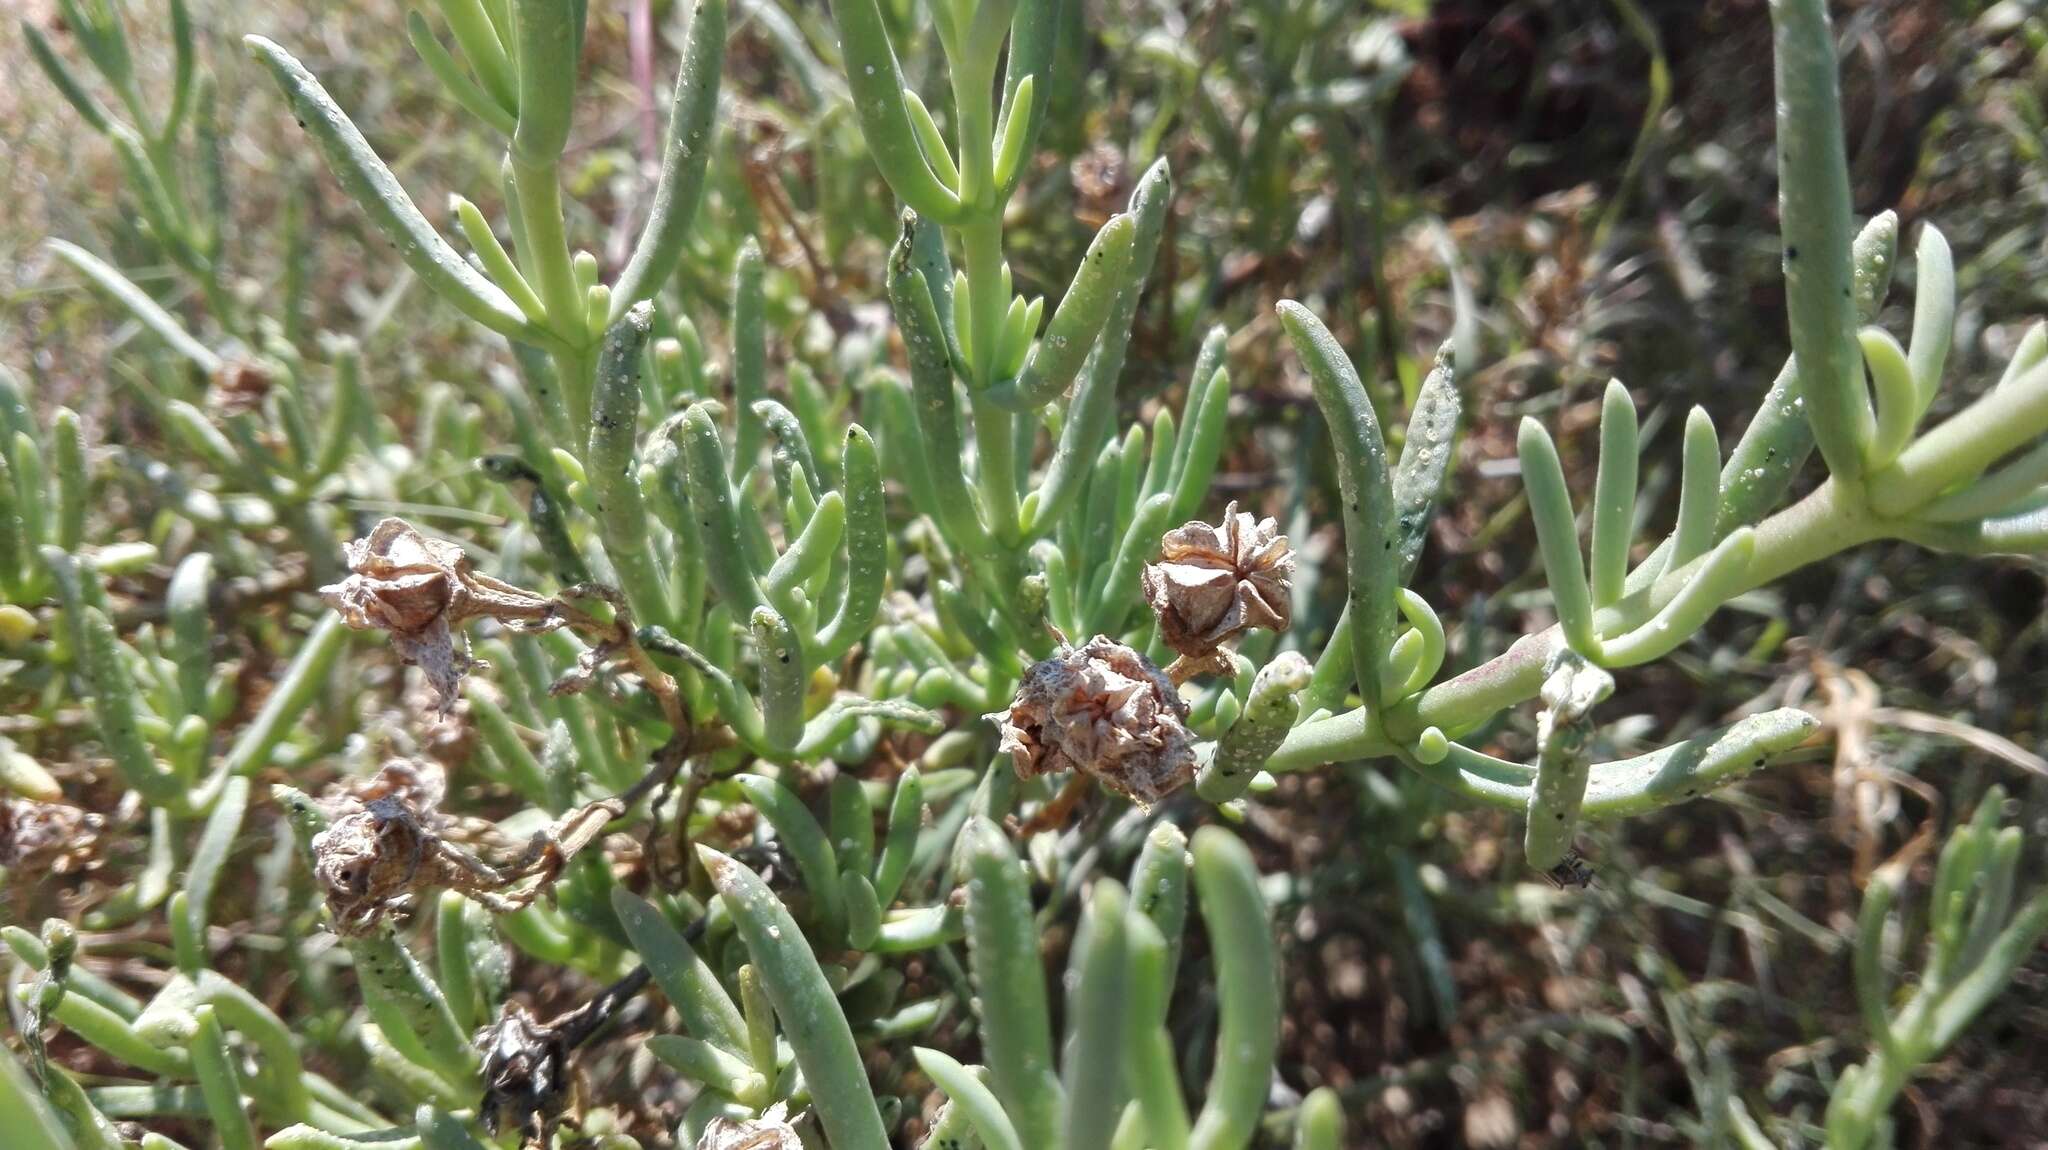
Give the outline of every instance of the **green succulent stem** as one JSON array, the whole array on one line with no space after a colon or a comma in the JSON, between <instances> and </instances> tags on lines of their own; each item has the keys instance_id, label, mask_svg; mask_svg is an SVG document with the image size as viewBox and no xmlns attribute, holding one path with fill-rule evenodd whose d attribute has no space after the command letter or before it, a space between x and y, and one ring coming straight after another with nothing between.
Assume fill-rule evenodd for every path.
<instances>
[{"instance_id":1,"label":"green succulent stem","mask_svg":"<svg viewBox=\"0 0 2048 1150\"><path fill-rule=\"evenodd\" d=\"M1846 485L1862 479L1866 450L1875 435L1874 419L1858 353L1852 259L1851 201L1838 89L1836 47L1824 0L1773 0L1770 7L1774 25L1783 260L1792 343L1800 366L1800 389L1814 434L1831 474Z\"/></svg>"},{"instance_id":2,"label":"green succulent stem","mask_svg":"<svg viewBox=\"0 0 2048 1150\"><path fill-rule=\"evenodd\" d=\"M999 214L973 219L960 230L967 281L974 378L971 405L975 426L976 479L988 532L1006 544L1013 545L1019 536L1019 498L1016 481L1014 415L978 394L994 383L995 353L1007 301L1004 287L1001 220Z\"/></svg>"},{"instance_id":3,"label":"green succulent stem","mask_svg":"<svg viewBox=\"0 0 2048 1150\"><path fill-rule=\"evenodd\" d=\"M1259 630L1209 664L1196 650L1171 667L1186 685L1194 796L1242 818L1269 774L1390 758L1461 801L1525 815L1525 860L1543 869L1570 858L1581 825L1679 805L1795 756L1812 757L1815 718L1796 708L1750 714L1672 745L1601 763L1592 712L1612 677L1694 641L1723 606L1851 546L1890 538L1968 553L2048 547L2048 329L2036 328L1993 388L1922 433L1957 337L1957 259L1931 224L1918 237L1911 341L1878 327L1899 221L1882 213L1856 233L1826 0L1772 0L1784 273L1793 353L1725 462L1713 422L1693 410L1683 432L1677 521L1633 569L1641 458L1671 411L1610 384L1599 429L1599 471L1575 507L1559 445L1533 417L1516 438L1527 510L1559 623L1440 683L1447 655L1485 644L1482 618L1455 648L1428 598L1411 586L1459 456L1461 377L1481 379L1471 291L1450 263L1455 337L1423 365L1384 310L1333 330L1291 299L1277 328L1206 332L1183 399L1119 395L1132 330L1155 261L1171 278L1157 293L1161 341L1183 351L1199 328L1177 306L1217 298L1214 224L1169 235L1171 178L1155 163L1106 219L1056 305L1017 291L1006 256L1006 213L1049 120L1070 149L1084 52L1081 0L829 0L836 41L790 5L687 0L659 178L614 284L603 283L573 196L603 171L567 156L589 0L438 0L406 22L428 76L504 153L499 175L508 243L476 204L452 197L462 254L298 59L261 36L244 41L306 137L389 250L388 267L509 343L517 373L482 389L434 383L419 408L381 411L353 339L304 340L303 235L289 236L283 323L235 297L212 77L201 72L186 0L172 0L168 99L146 96L114 0L59 0L68 45L100 76L74 70L32 27L31 55L85 124L103 136L159 258L203 299L140 284L80 246L50 242L66 272L129 311L155 359L132 382L163 442L193 465L138 468L162 505L140 496L126 464L159 438L113 436L88 447L98 420L28 399L0 372L0 644L43 710L89 699L87 744L150 829L116 895L85 916L94 938L128 937L145 914L169 944L147 1003L76 962L76 936L0 931L38 975L17 986L42 1099L0 1054L0 1126L38 1150L113 1150L116 1119L163 1117L230 1150L507 1150L528 1131L485 1132L480 1049L515 952L613 984L603 1005L650 984L680 1032L646 1049L702 1088L674 1138L693 1143L712 1120L769 1121L772 1105L833 1150L883 1150L917 1090L952 1100L932 1143L992 1150L1243 1150L1294 1134L1298 1150L1344 1142L1338 1095L1313 1091L1292 1113L1268 1114L1285 1003L1270 908L1253 852L1184 808L1039 834L1097 779L1064 792L1010 767L1021 741L1082 757L1070 734L1022 732L1054 641L1111 635L1163 662L1186 643L1148 618L1163 537L1236 489L1218 467L1293 448L1309 428L1333 446L1336 504L1304 479L1286 530L1303 546L1294 604L1332 602L1311 537L1341 526L1344 605L1326 647ZM475 664L483 775L499 831L551 826L507 878L412 823L437 865L344 901L362 874L311 798L272 791L316 879L265 858L246 897L235 871L269 816L253 778L362 767L355 660L343 661L373 563L350 549L349 612L307 616L304 583L241 594L281 540L314 586L338 579L341 523L375 507L474 526L471 581L434 572L378 599L379 661L423 663L438 685L455 632L400 627L426 586L452 578L497 617L478 637L499 666ZM1926 962L1917 979L1893 944L1919 921L1882 871L1860 917L1852 964L1871 1055L1847 1069L1827 1110L1829 1144L1857 1150L1922 1066L2010 983L2048 929L2048 893L2015 896L2021 834L2000 826L1997 790L1943 850L1924 919ZM1354 189L1343 85L1284 90L1301 55L1334 27L1302 12L1256 15L1253 57L1284 82L1250 110L1263 138L1247 152L1208 90L1233 79L1156 37L1138 55L1184 74L1126 154L1140 162L1185 110L1212 132L1259 232L1282 237L1297 142L1278 129L1320 118L1339 193ZM788 201L747 195L720 151L720 84L731 14L794 62L816 108ZM864 308L825 306L887 186L907 206L885 270L900 346L874 332ZM1257 341L1290 343L1316 404L1303 423L1250 430L1238 414L1263 410ZM1455 1015L1418 853L1389 847L1436 1015ZM87 1088L45 1063L41 1030L50 1024L153 1083ZM511 583L612 581L564 593L529 642L484 598ZM229 913L304 926L326 913L339 944L325 957L226 930ZM369 1064L411 1121L376 1114L304 1067ZM0 740L0 785L61 802L60 773ZM1541 699L1533 761L1485 749L1502 711ZM211 966L223 964L305 994L317 1020L303 1029ZM518 450L477 461L525 505L524 525L499 520L506 498L461 467L508 421ZM936 40L944 66L908 80L952 107L935 116L906 84L891 30L921 58ZM208 385L275 381L253 410L222 411ZM1326 287L1333 308L1385 276L1275 276ZM1041 250L1065 250L1054 210L1021 201ZM595 636L571 604L617 606L621 634ZM832 161L857 129L883 181ZM176 561L160 622L135 593ZM1779 511L1817 448L1830 476ZM719 349L684 315L730 306ZM1200 908L1198 956L1175 994L1191 906ZM1127 889L1102 869L1143 835ZM699 251L733 254L729 280L692 265ZM407 824L374 798L362 810L385 835ZM1264 576L1231 572L1235 595L1271 593ZM232 697L256 678L272 681L259 707ZM1168 1011L1179 1000L1210 1011L1192 1028Z\"/></svg>"},{"instance_id":4,"label":"green succulent stem","mask_svg":"<svg viewBox=\"0 0 2048 1150\"><path fill-rule=\"evenodd\" d=\"M1297 770L1310 765L1393 754L1431 725L1454 734L1481 726L1497 713L1537 696L1550 658L1565 644L1562 628L1556 627L1523 637L1498 656L1468 672L1426 689L1408 705L1377 717L1359 711L1305 723L1291 731L1268 764L1274 771ZM1725 592L1729 598L1768 584L1828 556L1880 538L1910 538L1923 529L1912 521L1879 515L1870 506L1870 496L1889 489L1905 493L1902 503L1918 498L1915 480L1892 480L1889 471L1885 482L1897 484L1847 492L1832 481L1756 526L1747 571ZM1672 602L1713 555L1707 555L1660 575L1650 585L1593 614L1593 631L1618 635L1643 624ZM1957 462L1978 450L1959 438L1926 455L1926 471L1938 475L1960 471ZM1987 438L2003 441L2013 438L2009 414L1971 419ZM1996 406L2031 412L2030 402L2016 396ZM1998 400L2002 393L1992 393L1979 406ZM2048 372L2043 372L2040 386L2048 391ZM2048 419L2048 403L2036 399L2044 414ZM1924 448L1937 429L1915 446Z\"/></svg>"},{"instance_id":5,"label":"green succulent stem","mask_svg":"<svg viewBox=\"0 0 2048 1150\"><path fill-rule=\"evenodd\" d=\"M1994 787L1984 796L1972 821L1953 830L1941 852L1929 896L1926 966L1909 998L1896 1007L1884 961L1885 936L1901 876L1886 869L1874 874L1865 894L1853 953L1853 971L1859 1005L1872 1046L1868 1059L1845 1070L1826 1107L1825 1126L1829 1150L1858 1150L1880 1142L1879 1130L1891 1106L1913 1075L1953 1043L1963 1028L2002 991L2048 931L2048 892L2039 892L2013 911L2014 875L2023 846L2020 828L1998 826L2005 797L2002 788Z\"/></svg>"}]
</instances>

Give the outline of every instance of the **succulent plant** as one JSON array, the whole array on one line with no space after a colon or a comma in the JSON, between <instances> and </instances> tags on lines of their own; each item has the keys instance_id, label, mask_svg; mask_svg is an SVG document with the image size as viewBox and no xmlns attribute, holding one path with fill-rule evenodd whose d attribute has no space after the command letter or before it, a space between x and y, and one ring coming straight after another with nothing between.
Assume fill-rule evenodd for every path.
<instances>
[{"instance_id":1,"label":"succulent plant","mask_svg":"<svg viewBox=\"0 0 2048 1150\"><path fill-rule=\"evenodd\" d=\"M13 378L0 374L0 637L25 649L24 683L89 697L94 736L151 825L147 863L87 921L98 930L160 915L172 941L147 1002L92 971L71 923L3 930L22 967L29 1073L0 1058L0 1115L31 1150L122 1146L114 1120L171 1118L233 1150L548 1145L568 1122L605 1148L640 1143L569 1101L574 1068L628 1012L691 1100L668 1139L704 1150L880 1150L936 1088L926 1147L1226 1150L1284 1130L1305 1150L1346 1144L1339 1097L1326 1087L1269 1116L1280 1030L1280 964L1254 853L1223 826L1281 774L1387 758L1467 801L1524 815L1528 865L1573 880L1578 827L1686 802L1765 768L1815 734L1807 712L1775 709L1629 760L1592 762L1597 709L1624 670L1670 655L1732 599L1848 548L1888 538L1967 555L2048 547L2048 337L2035 328L1996 387L1924 432L1955 331L1955 277L1942 233L1922 225L1910 339L1872 327L1895 260L1896 217L1852 225L1832 38L1820 0L1774 2L1781 193L1793 353L1727 458L1703 410L1686 420L1677 523L1637 564L1637 404L1619 382L1605 392L1587 550L1556 446L1540 423L1522 424L1517 456L1556 624L1447 679L1447 629L1414 576L1460 432L1462 355L1446 344L1416 392L1396 451L1352 358L1306 305L1277 307L1335 452L1347 607L1319 652L1290 630L1298 563L1276 522L1213 499L1233 388L1222 328L1204 338L1179 407L1117 435L1119 384L1175 194L1162 159L1094 233L1055 307L1015 292L1004 222L1058 105L1069 0L935 0L927 7L953 106L936 116L903 74L894 5L833 0L843 81L864 146L902 209L880 281L901 343L847 341L831 383L796 364L773 386L764 253L749 240L732 253L725 380L714 380L677 276L720 141L726 0L690 4L657 185L616 274L574 243L562 163L576 106L585 6L560 0L442 0L407 23L412 46L445 95L503 150L503 187L449 195L458 252L313 72L271 39L246 40L342 190L422 286L518 367L469 393L440 392L400 438L357 341L303 335L292 303L268 317L226 289L212 95L183 3L171 3L175 75L166 114L151 122L113 5L62 0L67 26L130 122L120 121L45 36L28 33L41 68L117 154L155 244L201 291L212 327L195 332L107 260L58 240L51 249L141 323L173 366L137 386L176 463L122 451L170 529L96 539L94 451L70 410L38 428ZM1999 991L2048 922L2040 895L2013 914L2018 831L1998 831L1995 796L1942 854L1927 975L1895 1012L1882 968L1890 880L1869 888L1854 970L1875 1044L1828 1110L1831 1145L1868 1145L1903 1082ZM296 995L346 1009L347 1027L311 1034L227 974L209 920L253 813L275 806L292 836L261 884L286 937L331 931L327 955L287 942ZM463 769L499 798L494 819L444 808L436 772L350 739L354 697L333 682L352 644L419 667L434 696L399 723L411 744L473 730ZM319 589L327 605L249 708L216 634L240 607ZM1205 932L1215 1023L1195 1106L1168 1022L1193 892ZM0 783L52 811L0 806L0 863L25 869L16 826L87 827L35 761L0 744ZM507 995L507 952L604 987L544 1021ZM406 496L420 486L524 520L492 538L445 538ZM1082 904L1059 995L1051 993L1037 887ZM136 1081L85 1085L43 1055L50 1026L95 1047ZM1540 699L1536 761L1512 762L1481 750L1496 715ZM161 602L143 603L129 574L176 555ZM413 452L475 458L473 471L421 480ZM334 760L355 783L310 795L315 760ZM309 1069L316 1050L375 1084L374 1092ZM1062 830L1083 806L1114 811L1083 840ZM1781 508L1817 448L1827 480Z\"/></svg>"}]
</instances>

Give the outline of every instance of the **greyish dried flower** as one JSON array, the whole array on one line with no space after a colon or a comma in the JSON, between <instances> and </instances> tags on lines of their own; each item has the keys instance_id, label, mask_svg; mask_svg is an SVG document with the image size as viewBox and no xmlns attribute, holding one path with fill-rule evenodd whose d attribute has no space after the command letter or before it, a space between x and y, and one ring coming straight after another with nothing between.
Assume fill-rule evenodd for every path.
<instances>
[{"instance_id":1,"label":"greyish dried flower","mask_svg":"<svg viewBox=\"0 0 2048 1150\"><path fill-rule=\"evenodd\" d=\"M1063 648L1026 671L1010 709L985 716L1000 724L1001 750L1010 754L1020 778L1072 770L1082 772L1143 806L1155 803L1186 783L1195 771L1194 737L1184 723L1188 710L1172 681L1137 650L1100 635L1078 648Z\"/></svg>"},{"instance_id":2,"label":"greyish dried flower","mask_svg":"<svg viewBox=\"0 0 2048 1150\"><path fill-rule=\"evenodd\" d=\"M540 1140L561 1106L568 1084L568 1045L555 1027L541 1022L518 1003L506 1002L497 1021L477 1031L474 1042L483 1058L482 1070L487 1092L478 1114L487 1131L495 1134L502 1130L516 1131L532 1141Z\"/></svg>"},{"instance_id":3,"label":"greyish dried flower","mask_svg":"<svg viewBox=\"0 0 2048 1150\"><path fill-rule=\"evenodd\" d=\"M364 805L382 799L397 799L425 821L439 822L439 808L446 795L446 771L436 763L396 756L384 762L376 775L367 780L358 780L346 790L347 796Z\"/></svg>"},{"instance_id":4,"label":"greyish dried flower","mask_svg":"<svg viewBox=\"0 0 2048 1150\"><path fill-rule=\"evenodd\" d=\"M245 357L236 357L226 360L213 375L207 397L208 405L219 421L260 409L274 384L274 372L262 361Z\"/></svg>"},{"instance_id":5,"label":"greyish dried flower","mask_svg":"<svg viewBox=\"0 0 2048 1150\"><path fill-rule=\"evenodd\" d=\"M695 1145L695 1150L802 1150L803 1144L797 1130L787 1121L787 1103L778 1102L771 1106L757 1118L740 1120L723 1117L712 1119Z\"/></svg>"},{"instance_id":6,"label":"greyish dried flower","mask_svg":"<svg viewBox=\"0 0 2048 1150\"><path fill-rule=\"evenodd\" d=\"M475 571L459 544L429 538L401 518L382 519L365 538L346 544L345 555L351 574L340 583L321 588L321 596L353 629L388 631L394 647L406 661L420 666L437 693L440 714L446 715L455 703L461 678L473 665L466 639L460 654L454 647L454 629L471 618L487 617L524 630L546 630L562 625L553 600Z\"/></svg>"},{"instance_id":7,"label":"greyish dried flower","mask_svg":"<svg viewBox=\"0 0 2048 1150\"><path fill-rule=\"evenodd\" d=\"M1209 664L1221 644L1254 627L1285 632L1290 622L1294 556L1286 537L1278 534L1275 519L1258 520L1230 503L1219 525L1193 521L1165 534L1161 543L1161 561L1144 567L1141 578L1145 598L1159 619L1161 642L1187 660Z\"/></svg>"},{"instance_id":8,"label":"greyish dried flower","mask_svg":"<svg viewBox=\"0 0 2048 1150\"><path fill-rule=\"evenodd\" d=\"M600 799L571 810L553 825L533 833L517 860L494 867L441 835L450 822L437 812L444 789L440 767L424 761L394 760L385 764L374 780L353 792L347 800L354 808L312 839L314 877L324 890L336 933L356 936L370 931L386 914L406 909L418 891L443 888L455 890L498 914L522 910L551 885L571 859L603 833L606 823L622 814L626 804L618 798Z\"/></svg>"},{"instance_id":9,"label":"greyish dried flower","mask_svg":"<svg viewBox=\"0 0 2048 1150\"><path fill-rule=\"evenodd\" d=\"M311 841L315 880L323 889L338 934L362 934L389 912L400 908L415 890L428 885L427 876L439 855L440 837L429 827L444 789L438 768L397 760L386 763L375 779L352 797L359 809L338 819Z\"/></svg>"},{"instance_id":10,"label":"greyish dried flower","mask_svg":"<svg viewBox=\"0 0 2048 1150\"><path fill-rule=\"evenodd\" d=\"M0 797L0 865L18 881L33 875L63 875L88 869L98 861L98 834L105 821L102 816L72 806L29 799Z\"/></svg>"},{"instance_id":11,"label":"greyish dried flower","mask_svg":"<svg viewBox=\"0 0 2048 1150\"><path fill-rule=\"evenodd\" d=\"M544 1023L515 1001L503 1004L498 1020L478 1030L472 1042L481 1055L486 1092L477 1112L488 1132L517 1131L527 1147L546 1146L572 1086L571 1055L616 1016L652 978L649 969L642 964L586 1002Z\"/></svg>"}]
</instances>

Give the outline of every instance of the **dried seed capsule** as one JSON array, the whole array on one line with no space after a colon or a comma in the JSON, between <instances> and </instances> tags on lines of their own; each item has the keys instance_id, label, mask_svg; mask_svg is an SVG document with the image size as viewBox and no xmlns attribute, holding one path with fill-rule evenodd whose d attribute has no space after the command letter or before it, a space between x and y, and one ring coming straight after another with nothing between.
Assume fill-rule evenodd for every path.
<instances>
[{"instance_id":1,"label":"dried seed capsule","mask_svg":"<svg viewBox=\"0 0 2048 1150\"><path fill-rule=\"evenodd\" d=\"M63 875L92 868L99 862L98 838L104 817L69 805L22 798L0 797L0 864L16 882L27 882L37 875Z\"/></svg>"},{"instance_id":2,"label":"dried seed capsule","mask_svg":"<svg viewBox=\"0 0 2048 1150\"><path fill-rule=\"evenodd\" d=\"M486 1093L477 1110L486 1129L493 1133L516 1129L524 1132L528 1145L547 1145L562 1108L570 1071L569 1056L607 1025L651 981L648 967L640 965L584 1003L543 1023L516 1004L506 1004L497 1022L478 1031L475 1043L482 1053Z\"/></svg>"},{"instance_id":3,"label":"dried seed capsule","mask_svg":"<svg viewBox=\"0 0 2048 1150\"><path fill-rule=\"evenodd\" d=\"M1159 801L1192 778L1195 768L1194 737L1185 725L1188 708L1169 679L1139 652L1102 635L1077 648L1063 648L1026 672L1010 709L986 716L1000 724L1001 750L1010 754L1021 778L1071 770L1084 771L1115 791L1145 806Z\"/></svg>"},{"instance_id":4,"label":"dried seed capsule","mask_svg":"<svg viewBox=\"0 0 2048 1150\"><path fill-rule=\"evenodd\" d=\"M1208 656L1222 643L1254 627L1285 632L1290 620L1294 556L1286 537L1277 533L1275 519L1256 520L1230 503L1219 526L1194 521L1167 533L1161 543L1161 562L1144 567L1141 579L1144 595L1159 619L1161 641L1178 653L1193 659Z\"/></svg>"},{"instance_id":5,"label":"dried seed capsule","mask_svg":"<svg viewBox=\"0 0 2048 1150\"><path fill-rule=\"evenodd\" d=\"M343 582L321 588L322 597L353 630L378 629L391 633L393 646L409 662L419 665L436 691L442 715L454 706L460 681L472 664L466 648L458 655L453 642L453 629L472 617L487 617L533 629L547 629L559 624L551 599L472 571L469 559L458 544L426 537L404 520L388 517L377 524L368 537L346 544L344 553L351 573Z\"/></svg>"},{"instance_id":6,"label":"dried seed capsule","mask_svg":"<svg viewBox=\"0 0 2048 1150\"><path fill-rule=\"evenodd\" d=\"M516 1131L539 1135L561 1108L568 1083L568 1045L556 1028L542 1023L517 1003L506 1003L498 1020L476 1033L475 1044L482 1055L486 1094L478 1116L489 1132Z\"/></svg>"},{"instance_id":7,"label":"dried seed capsule","mask_svg":"<svg viewBox=\"0 0 2048 1150\"><path fill-rule=\"evenodd\" d=\"M237 356L226 360L212 373L205 406L220 420L224 421L234 416L259 410L276 382L276 371L273 365L262 360L243 356Z\"/></svg>"},{"instance_id":8,"label":"dried seed capsule","mask_svg":"<svg viewBox=\"0 0 2048 1150\"><path fill-rule=\"evenodd\" d=\"M326 897L337 933L356 934L369 927L427 880L438 839L428 826L441 793L439 774L418 772L401 760L386 764L368 790L359 796L362 808L338 819L312 839L313 872Z\"/></svg>"}]
</instances>

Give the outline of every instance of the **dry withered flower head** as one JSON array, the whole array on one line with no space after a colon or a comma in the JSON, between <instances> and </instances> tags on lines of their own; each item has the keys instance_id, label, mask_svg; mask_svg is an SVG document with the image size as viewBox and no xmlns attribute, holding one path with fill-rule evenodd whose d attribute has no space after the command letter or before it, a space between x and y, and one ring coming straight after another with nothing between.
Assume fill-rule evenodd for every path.
<instances>
[{"instance_id":1,"label":"dry withered flower head","mask_svg":"<svg viewBox=\"0 0 2048 1150\"><path fill-rule=\"evenodd\" d=\"M1171 680L1139 652L1102 635L1077 648L1064 648L1027 670L1009 710L986 715L1000 725L1001 750L1010 754L1020 778L1071 770L1082 771L1143 806L1153 804L1187 782L1195 771L1194 737L1184 723L1188 710Z\"/></svg>"},{"instance_id":2,"label":"dry withered flower head","mask_svg":"<svg viewBox=\"0 0 2048 1150\"><path fill-rule=\"evenodd\" d=\"M342 582L321 588L321 596L355 630L377 629L389 632L393 646L406 661L420 666L437 693L441 713L445 715L455 702L461 677L474 665L465 642L460 654L455 648L454 629L471 618L488 617L525 630L545 630L562 624L551 599L476 572L459 544L429 538L401 518L382 519L367 537L344 545L350 575Z\"/></svg>"},{"instance_id":3,"label":"dry withered flower head","mask_svg":"<svg viewBox=\"0 0 2048 1150\"><path fill-rule=\"evenodd\" d=\"M517 859L495 867L441 836L446 821L436 809L445 790L441 769L432 763L399 759L386 763L374 780L353 792L348 801L354 810L337 818L311 841L314 877L324 890L337 934L366 934L387 914L407 908L418 891L443 888L457 891L499 914L523 909L551 885L568 861L603 833L606 823L622 814L625 804L615 798L597 800L572 810L552 825L534 833Z\"/></svg>"},{"instance_id":4,"label":"dry withered flower head","mask_svg":"<svg viewBox=\"0 0 2048 1150\"><path fill-rule=\"evenodd\" d=\"M1294 557L1286 537L1277 534L1275 520L1240 512L1232 501L1218 526L1194 521L1166 533L1161 542L1161 561L1144 567L1141 578L1145 598L1159 618L1161 642L1187 659L1205 659L1222 643L1253 627L1281 631L1289 627Z\"/></svg>"},{"instance_id":5,"label":"dry withered flower head","mask_svg":"<svg viewBox=\"0 0 2048 1150\"><path fill-rule=\"evenodd\" d=\"M348 934L364 932L418 888L426 885L427 872L437 871L440 841L431 827L444 786L438 767L395 760L386 764L375 779L353 795L359 809L338 819L311 841L315 879L323 889L337 932Z\"/></svg>"},{"instance_id":6,"label":"dry withered flower head","mask_svg":"<svg viewBox=\"0 0 2048 1150\"><path fill-rule=\"evenodd\" d=\"M497 1021L478 1031L473 1042L483 1058L482 1070L487 1090L483 1106L479 1107L481 1121L488 1131L511 1130L533 1137L541 1134L560 1107L568 1082L568 1044L555 1027L542 1023L518 1003L506 1002Z\"/></svg>"},{"instance_id":7,"label":"dry withered flower head","mask_svg":"<svg viewBox=\"0 0 2048 1150\"><path fill-rule=\"evenodd\" d=\"M536 1149L551 1144L550 1136L570 1096L573 1083L571 1055L616 1016L652 978L644 964L582 1004L544 1023L515 1001L503 1004L498 1020L477 1030L472 1043L481 1055L486 1092L478 1110L481 1122L489 1133L516 1132L522 1135L523 1145Z\"/></svg>"},{"instance_id":8,"label":"dry withered flower head","mask_svg":"<svg viewBox=\"0 0 2048 1150\"><path fill-rule=\"evenodd\" d=\"M786 1103L778 1102L767 1109L758 1118L739 1120L723 1117L713 1119L705 1128L694 1150L802 1150L803 1144L797 1131L788 1121Z\"/></svg>"},{"instance_id":9,"label":"dry withered flower head","mask_svg":"<svg viewBox=\"0 0 2048 1150\"><path fill-rule=\"evenodd\" d=\"M98 834L104 822L102 816L69 805L22 798L0 797L0 865L19 881L38 874L62 875L87 869L98 861Z\"/></svg>"},{"instance_id":10,"label":"dry withered flower head","mask_svg":"<svg viewBox=\"0 0 2048 1150\"><path fill-rule=\"evenodd\" d=\"M273 372L261 361L245 357L236 357L228 360L214 373L207 398L209 406L218 418L225 419L255 410L262 406L273 385Z\"/></svg>"}]
</instances>

